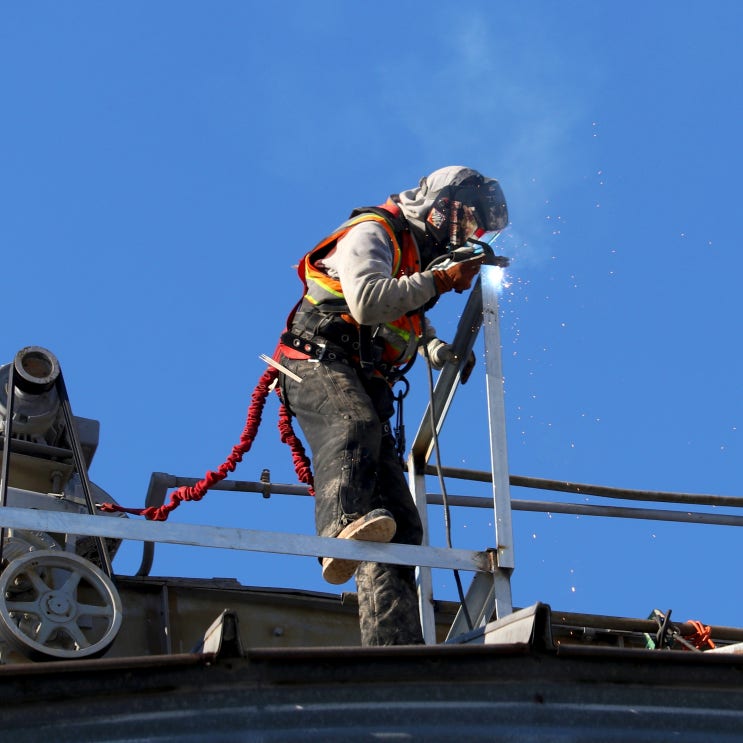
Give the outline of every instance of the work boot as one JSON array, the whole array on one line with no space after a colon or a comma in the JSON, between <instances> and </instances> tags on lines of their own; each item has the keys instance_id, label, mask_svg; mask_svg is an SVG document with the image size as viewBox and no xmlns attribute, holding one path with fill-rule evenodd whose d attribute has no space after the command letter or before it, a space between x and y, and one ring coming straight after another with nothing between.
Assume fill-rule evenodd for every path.
<instances>
[{"instance_id":1,"label":"work boot","mask_svg":"<svg viewBox=\"0 0 743 743\"><path fill-rule=\"evenodd\" d=\"M376 542L389 542L395 534L396 524L390 512L385 509L376 509L348 525L338 534L336 538ZM346 582L352 577L360 561L331 557L327 557L322 559L322 574L324 579L331 584L338 585Z\"/></svg>"}]
</instances>

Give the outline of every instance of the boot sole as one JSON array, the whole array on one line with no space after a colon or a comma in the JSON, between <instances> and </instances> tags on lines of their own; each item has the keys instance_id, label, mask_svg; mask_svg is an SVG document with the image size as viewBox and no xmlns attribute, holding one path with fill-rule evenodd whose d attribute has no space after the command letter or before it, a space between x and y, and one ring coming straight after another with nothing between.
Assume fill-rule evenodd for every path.
<instances>
[{"instance_id":1,"label":"boot sole","mask_svg":"<svg viewBox=\"0 0 743 743\"><path fill-rule=\"evenodd\" d=\"M389 542L395 534L396 526L394 519L386 515L382 515L365 521L361 519L349 525L339 533L338 538L384 543ZM337 585L347 582L353 575L359 565L359 561L331 557L322 559L322 576L329 583Z\"/></svg>"}]
</instances>

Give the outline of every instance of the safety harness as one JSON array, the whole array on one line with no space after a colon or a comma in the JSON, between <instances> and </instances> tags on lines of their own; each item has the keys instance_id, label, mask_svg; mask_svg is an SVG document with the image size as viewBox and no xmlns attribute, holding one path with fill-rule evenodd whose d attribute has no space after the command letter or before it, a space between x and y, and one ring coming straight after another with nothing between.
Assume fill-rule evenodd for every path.
<instances>
[{"instance_id":1,"label":"safety harness","mask_svg":"<svg viewBox=\"0 0 743 743\"><path fill-rule=\"evenodd\" d=\"M281 353L290 358L310 358L318 360L340 360L350 364L357 364L366 373L382 376L392 385L402 379L406 389L397 394L398 411L395 432L398 456L402 459L405 446L404 429L402 421L402 400L407 393L408 385L403 376L415 360L415 353L409 358L400 358L393 345L377 343L372 327L357 324L350 315L338 282L320 273L313 261L328 253L351 227L365 221L374 221L383 225L393 244L395 277L421 270L418 252L397 205L389 201L380 207L364 207L353 212L351 218L306 255L298 270L305 288L304 296L292 311L274 355L275 360ZM126 513L144 516L147 520L163 521L184 501L200 501L209 489L228 476L251 448L261 422L263 409L270 390L275 388L281 402L278 423L281 441L290 446L295 471L300 482L309 486L310 493L314 495L311 465L303 445L293 430L290 413L283 401L277 385L279 370L270 365L261 376L252 394L245 425L239 440L224 463L191 486L181 486L171 493L168 502L158 507L128 508L112 503L97 504L101 511ZM422 319L417 313L386 324L403 338L412 331L419 339L422 334ZM326 301L322 291L328 292L335 301ZM310 295L310 287L317 291L318 297ZM304 323L296 322L297 318L304 319ZM301 312L303 306L309 311Z\"/></svg>"},{"instance_id":2,"label":"safety harness","mask_svg":"<svg viewBox=\"0 0 743 743\"><path fill-rule=\"evenodd\" d=\"M414 312L376 327L360 324L352 317L339 280L328 275L321 266L322 259L333 252L338 242L353 227L363 222L377 222L386 232L392 246L392 276L396 278L418 272L421 268L418 250L398 205L389 200L383 206L356 208L348 220L306 254L298 267L298 275L304 286L303 296L290 314L280 342L280 350L286 357L333 361L337 360L357 366L368 376L380 376L393 383L409 369L415 358L415 348L423 333L423 323L419 313Z\"/></svg>"}]
</instances>

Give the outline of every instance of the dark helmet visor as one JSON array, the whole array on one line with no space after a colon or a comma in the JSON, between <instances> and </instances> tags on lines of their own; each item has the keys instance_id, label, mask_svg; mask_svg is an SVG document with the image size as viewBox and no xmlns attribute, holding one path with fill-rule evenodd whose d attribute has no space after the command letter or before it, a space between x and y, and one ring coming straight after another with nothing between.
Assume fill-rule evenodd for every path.
<instances>
[{"instance_id":1,"label":"dark helmet visor","mask_svg":"<svg viewBox=\"0 0 743 743\"><path fill-rule=\"evenodd\" d=\"M497 180L491 179L476 180L470 180L455 189L454 198L458 201L474 207L479 228L486 232L500 232L508 225L508 212L504 194Z\"/></svg>"}]
</instances>

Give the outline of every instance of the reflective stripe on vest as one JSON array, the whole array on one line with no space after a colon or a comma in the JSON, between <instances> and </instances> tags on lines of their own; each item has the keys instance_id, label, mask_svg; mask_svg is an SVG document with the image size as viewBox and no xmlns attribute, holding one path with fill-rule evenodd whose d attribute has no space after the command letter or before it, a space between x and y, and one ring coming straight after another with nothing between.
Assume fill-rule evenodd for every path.
<instances>
[{"instance_id":1,"label":"reflective stripe on vest","mask_svg":"<svg viewBox=\"0 0 743 743\"><path fill-rule=\"evenodd\" d=\"M358 323L351 317L339 280L329 276L313 264L330 252L341 238L354 226L363 222L373 221L384 228L392 246L393 257L392 276L396 278L420 271L420 261L417 248L409 233L404 233L401 246L390 222L378 214L367 212L351 218L311 250L300 263L298 272L306 288L304 298L319 310L337 313L347 322L357 327ZM411 346L411 334L418 339L422 336L422 326L418 314L411 316L403 316L393 321L381 325L379 335L384 342L382 360L390 364L401 365L408 363L416 348ZM399 207L389 201L381 207L393 213L399 212Z\"/></svg>"}]
</instances>

